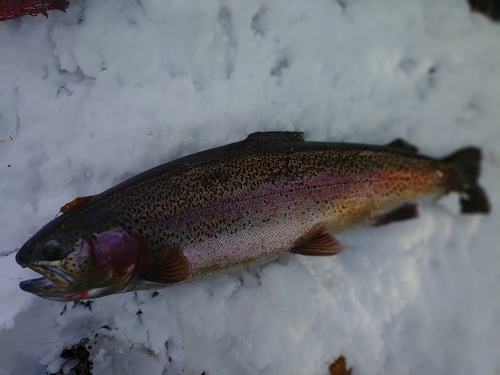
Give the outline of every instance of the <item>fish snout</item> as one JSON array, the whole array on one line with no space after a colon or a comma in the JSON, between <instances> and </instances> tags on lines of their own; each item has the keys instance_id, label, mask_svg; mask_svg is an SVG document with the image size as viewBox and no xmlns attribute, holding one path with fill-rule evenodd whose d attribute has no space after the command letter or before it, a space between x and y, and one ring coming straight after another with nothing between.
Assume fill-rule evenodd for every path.
<instances>
[{"instance_id":1,"label":"fish snout","mask_svg":"<svg viewBox=\"0 0 500 375\"><path fill-rule=\"evenodd\" d=\"M16 262L23 268L26 268L28 264L28 260L27 253L25 246L18 250L18 251L15 258Z\"/></svg>"}]
</instances>

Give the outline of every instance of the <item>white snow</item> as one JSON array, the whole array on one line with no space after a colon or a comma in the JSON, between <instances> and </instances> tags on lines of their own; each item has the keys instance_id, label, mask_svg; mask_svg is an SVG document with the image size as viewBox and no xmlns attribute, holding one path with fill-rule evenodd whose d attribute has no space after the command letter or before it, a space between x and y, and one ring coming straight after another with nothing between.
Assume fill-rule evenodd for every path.
<instances>
[{"instance_id":1,"label":"white snow","mask_svg":"<svg viewBox=\"0 0 500 375\"><path fill-rule=\"evenodd\" d=\"M26 17L0 24L0 215L1 230L0 285L0 374L42 374L71 368L60 356L62 350L88 338L94 374L325 374L330 363L342 353L355 374L500 374L500 259L499 244L500 213L500 104L500 26L469 12L466 0L381 1L351 0L170 1L158 0L72 0L67 13L51 12L49 16ZM268 130L305 130L307 140L362 142L380 144L401 136L419 147L425 153L439 157L467 144L479 145L485 153L481 182L490 196L494 212L486 217L457 215L457 197L423 204L419 219L379 228L363 228L338 236L347 249L336 257L321 259L286 254L269 263L158 291L154 298L151 292L128 293L95 300L90 307L48 301L21 291L17 283L36 274L15 264L15 251L73 197L98 193L122 180L148 168L189 153L243 139L249 132Z\"/></svg>"}]
</instances>

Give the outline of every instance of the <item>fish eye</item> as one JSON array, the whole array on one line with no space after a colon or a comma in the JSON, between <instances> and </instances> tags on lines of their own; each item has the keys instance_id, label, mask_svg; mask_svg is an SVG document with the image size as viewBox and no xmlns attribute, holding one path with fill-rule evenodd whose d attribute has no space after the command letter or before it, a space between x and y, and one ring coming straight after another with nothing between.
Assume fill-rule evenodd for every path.
<instances>
[{"instance_id":1,"label":"fish eye","mask_svg":"<svg viewBox=\"0 0 500 375\"><path fill-rule=\"evenodd\" d=\"M41 251L41 254L44 259L50 261L59 260L63 258L63 256L64 250L58 240L50 240L46 242Z\"/></svg>"}]
</instances>

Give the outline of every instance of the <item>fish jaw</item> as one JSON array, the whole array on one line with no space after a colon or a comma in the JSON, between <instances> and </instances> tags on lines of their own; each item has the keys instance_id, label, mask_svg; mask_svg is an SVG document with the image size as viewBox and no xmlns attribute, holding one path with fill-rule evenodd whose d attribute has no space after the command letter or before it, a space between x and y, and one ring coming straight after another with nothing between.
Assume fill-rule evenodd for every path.
<instances>
[{"instance_id":1,"label":"fish jaw","mask_svg":"<svg viewBox=\"0 0 500 375\"><path fill-rule=\"evenodd\" d=\"M112 287L90 289L75 293L68 293L68 291L62 290L60 288L55 282L45 277L20 282L20 287L23 291L31 293L43 298L50 300L63 302L83 300L88 299L95 298L115 293L121 292Z\"/></svg>"},{"instance_id":2,"label":"fish jaw","mask_svg":"<svg viewBox=\"0 0 500 375\"><path fill-rule=\"evenodd\" d=\"M64 290L70 288L74 281L74 279L66 273L58 268L53 266L43 265L30 265L29 268L44 276L40 278L22 281L19 285L22 290L30 293L44 297L47 296L54 296L54 297L60 293L64 293Z\"/></svg>"}]
</instances>

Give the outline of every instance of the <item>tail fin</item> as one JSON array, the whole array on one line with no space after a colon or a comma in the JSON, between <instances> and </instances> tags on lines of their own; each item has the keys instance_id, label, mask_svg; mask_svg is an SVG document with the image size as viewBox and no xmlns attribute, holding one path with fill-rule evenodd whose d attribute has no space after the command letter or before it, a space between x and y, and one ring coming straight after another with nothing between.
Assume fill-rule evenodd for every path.
<instances>
[{"instance_id":1,"label":"tail fin","mask_svg":"<svg viewBox=\"0 0 500 375\"><path fill-rule=\"evenodd\" d=\"M455 165L458 175L458 191L462 193L460 200L461 208L462 213L490 213L490 205L486 194L481 186L477 182L480 172L481 150L474 147L470 147L468 148L462 149L443 159L445 161Z\"/></svg>"}]
</instances>

